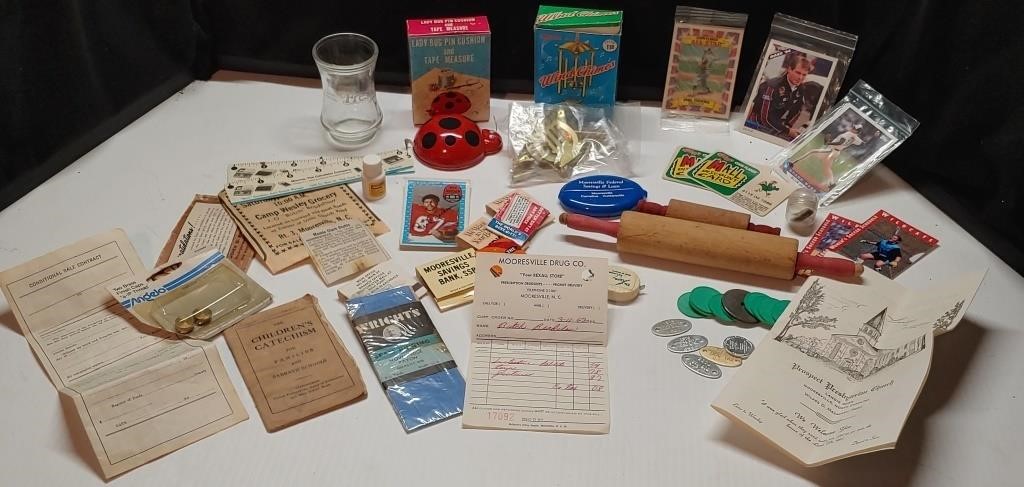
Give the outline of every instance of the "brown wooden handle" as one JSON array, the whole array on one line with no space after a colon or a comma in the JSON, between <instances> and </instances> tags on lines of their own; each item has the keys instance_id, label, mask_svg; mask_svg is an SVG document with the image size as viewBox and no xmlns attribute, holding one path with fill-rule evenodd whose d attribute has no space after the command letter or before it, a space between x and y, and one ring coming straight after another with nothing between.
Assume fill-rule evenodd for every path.
<instances>
[{"instance_id":1,"label":"brown wooden handle","mask_svg":"<svg viewBox=\"0 0 1024 487\"><path fill-rule=\"evenodd\" d=\"M617 238L619 230L619 222L603 220L583 215L564 213L559 216L559 222L575 230L590 232L600 233Z\"/></svg>"},{"instance_id":2,"label":"brown wooden handle","mask_svg":"<svg viewBox=\"0 0 1024 487\"><path fill-rule=\"evenodd\" d=\"M823 275L837 277L853 277L860 276L863 272L863 265L843 258L825 257L800 253L797 257L797 274L806 274Z\"/></svg>"},{"instance_id":3,"label":"brown wooden handle","mask_svg":"<svg viewBox=\"0 0 1024 487\"><path fill-rule=\"evenodd\" d=\"M777 227L772 227L767 225L751 223L748 223L747 228L748 230L763 233L774 235L781 235L781 228Z\"/></svg>"}]
</instances>

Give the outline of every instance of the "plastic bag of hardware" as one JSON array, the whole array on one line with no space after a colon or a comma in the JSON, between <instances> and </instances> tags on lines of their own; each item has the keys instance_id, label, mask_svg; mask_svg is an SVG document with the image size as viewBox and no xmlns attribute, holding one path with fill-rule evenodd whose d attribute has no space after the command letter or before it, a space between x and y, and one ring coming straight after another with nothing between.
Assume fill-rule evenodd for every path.
<instances>
[{"instance_id":1,"label":"plastic bag of hardware","mask_svg":"<svg viewBox=\"0 0 1024 487\"><path fill-rule=\"evenodd\" d=\"M744 104L743 123L737 130L782 146L787 145L808 128L829 108L837 97L857 42L855 35L782 14L775 14L769 36L748 89Z\"/></svg>"},{"instance_id":2,"label":"plastic bag of hardware","mask_svg":"<svg viewBox=\"0 0 1024 487\"><path fill-rule=\"evenodd\" d=\"M910 137L920 123L863 81L858 81L850 91L812 127L803 133L770 161L776 171L817 194L820 206L826 206L835 200L873 167Z\"/></svg>"},{"instance_id":3,"label":"plastic bag of hardware","mask_svg":"<svg viewBox=\"0 0 1024 487\"><path fill-rule=\"evenodd\" d=\"M519 187L552 182L563 182L588 173L605 173L629 177L633 175L625 136L610 119L607 112L602 108L523 102L516 102L511 105L508 125L509 145L513 162L511 172L511 187Z\"/></svg>"},{"instance_id":4,"label":"plastic bag of hardware","mask_svg":"<svg viewBox=\"0 0 1024 487\"><path fill-rule=\"evenodd\" d=\"M684 6L677 6L661 113L661 128L695 132L729 132L728 120L730 115L740 54L747 18L747 14Z\"/></svg>"},{"instance_id":5,"label":"plastic bag of hardware","mask_svg":"<svg viewBox=\"0 0 1024 487\"><path fill-rule=\"evenodd\" d=\"M144 324L190 338L209 339L246 317L259 311L271 303L272 296L217 250L213 249L202 254L157 268L149 275L133 276L111 284L108 289L124 308Z\"/></svg>"},{"instance_id":6,"label":"plastic bag of hardware","mask_svg":"<svg viewBox=\"0 0 1024 487\"><path fill-rule=\"evenodd\" d=\"M359 338L388 397L406 432L462 414L465 392L465 382L445 344L439 336L429 315L410 287L400 287L365 296L352 298L346 304L351 325Z\"/></svg>"}]
</instances>

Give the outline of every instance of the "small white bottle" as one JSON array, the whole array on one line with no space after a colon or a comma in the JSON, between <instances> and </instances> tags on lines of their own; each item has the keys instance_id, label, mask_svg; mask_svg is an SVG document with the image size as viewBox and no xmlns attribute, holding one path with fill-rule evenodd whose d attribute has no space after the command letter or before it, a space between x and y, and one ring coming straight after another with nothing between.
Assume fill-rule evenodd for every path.
<instances>
[{"instance_id":1,"label":"small white bottle","mask_svg":"<svg viewBox=\"0 0 1024 487\"><path fill-rule=\"evenodd\" d=\"M381 158L375 154L370 154L363 157L362 166L362 187L364 200L373 201L383 198L386 194L386 176L383 170Z\"/></svg>"}]
</instances>

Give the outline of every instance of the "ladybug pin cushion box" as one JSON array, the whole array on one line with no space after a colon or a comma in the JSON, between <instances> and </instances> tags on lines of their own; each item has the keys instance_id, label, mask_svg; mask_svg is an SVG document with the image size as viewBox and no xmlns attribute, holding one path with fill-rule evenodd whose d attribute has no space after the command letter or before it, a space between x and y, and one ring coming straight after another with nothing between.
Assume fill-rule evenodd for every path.
<instances>
[{"instance_id":1,"label":"ladybug pin cushion box","mask_svg":"<svg viewBox=\"0 0 1024 487\"><path fill-rule=\"evenodd\" d=\"M414 139L414 152L420 161L430 167L443 170L459 170L475 166L487 155L500 151L502 144L500 135L496 132L481 128L475 123L489 120L490 92L490 33L486 16L454 18L407 20L409 42L413 120L415 125L421 125Z\"/></svg>"},{"instance_id":2,"label":"ladybug pin cushion box","mask_svg":"<svg viewBox=\"0 0 1024 487\"><path fill-rule=\"evenodd\" d=\"M415 125L422 125L432 116L440 112L461 114L474 122L487 122L490 116L490 32L487 16L471 16L467 17L428 19L411 19L406 22L409 47L411 91L413 119ZM456 98L449 93L462 96Z\"/></svg>"}]
</instances>

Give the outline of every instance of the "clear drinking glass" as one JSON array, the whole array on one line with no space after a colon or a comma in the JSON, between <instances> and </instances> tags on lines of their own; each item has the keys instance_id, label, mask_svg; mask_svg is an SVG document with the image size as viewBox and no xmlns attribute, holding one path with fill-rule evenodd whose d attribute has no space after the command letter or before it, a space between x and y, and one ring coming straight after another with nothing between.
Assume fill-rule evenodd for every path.
<instances>
[{"instance_id":1,"label":"clear drinking glass","mask_svg":"<svg viewBox=\"0 0 1024 487\"><path fill-rule=\"evenodd\" d=\"M366 145L374 138L382 123L382 113L377 102L373 76L379 49L375 42L366 36L355 33L337 33L322 38L314 45L312 53L321 76L323 88L323 99L321 122L331 139L340 146L346 148L356 148Z\"/></svg>"}]
</instances>

